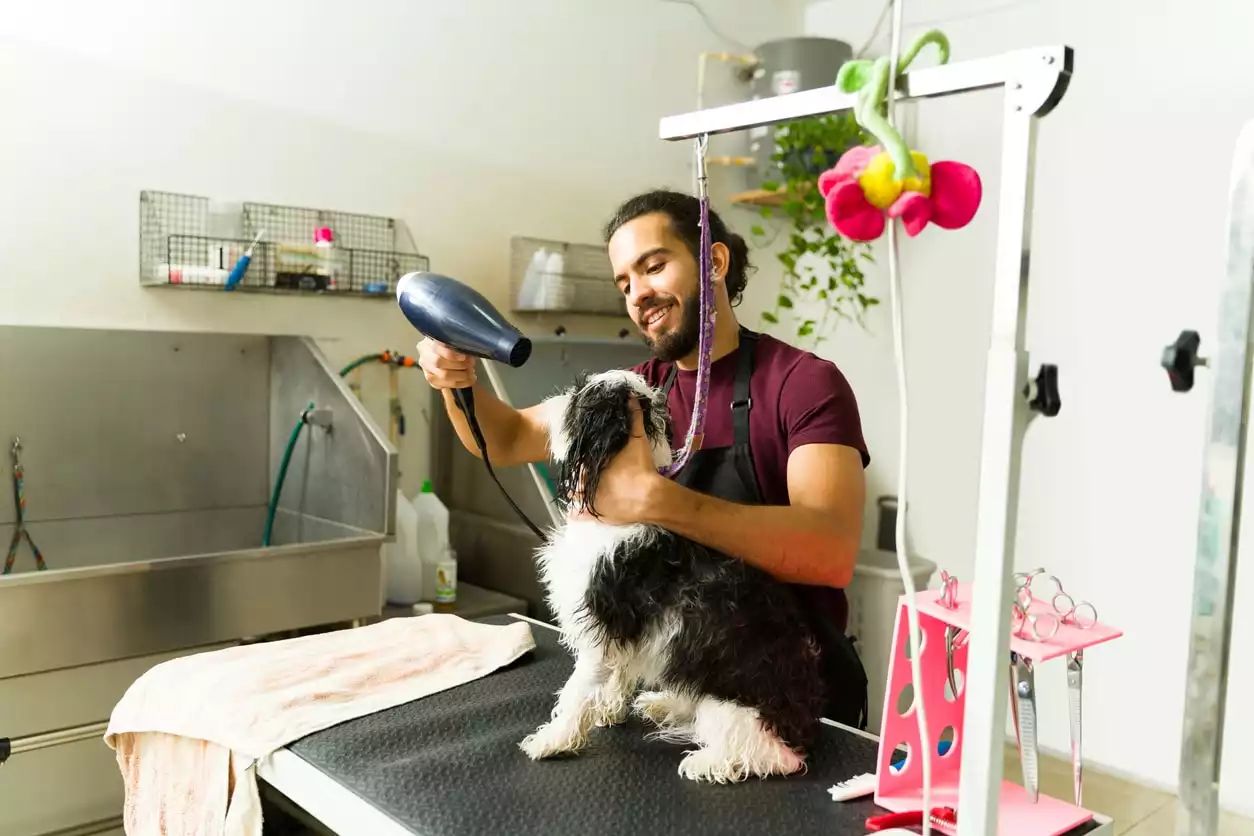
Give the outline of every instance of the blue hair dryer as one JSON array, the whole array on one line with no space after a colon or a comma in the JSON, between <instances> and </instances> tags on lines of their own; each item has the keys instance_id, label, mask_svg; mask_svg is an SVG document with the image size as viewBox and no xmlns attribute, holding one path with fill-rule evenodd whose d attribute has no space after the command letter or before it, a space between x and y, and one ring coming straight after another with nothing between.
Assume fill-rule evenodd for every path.
<instances>
[{"instance_id":1,"label":"blue hair dryer","mask_svg":"<svg viewBox=\"0 0 1254 836\"><path fill-rule=\"evenodd\" d=\"M503 363L515 368L520 367L530 358L532 342L512 325L480 294L468 286L446 276L429 272L415 272L404 275L398 282L397 299L402 312L414 328L430 338L471 356ZM496 477L489 460L485 441L475 416L473 388L454 389L454 399L465 416L489 473L516 512L543 541L544 535L517 506Z\"/></svg>"},{"instance_id":2,"label":"blue hair dryer","mask_svg":"<svg viewBox=\"0 0 1254 836\"><path fill-rule=\"evenodd\" d=\"M397 291L398 303L409 322L420 332L437 341L470 355L499 362L517 368L528 360L532 348L531 341L509 322L477 291L451 278L431 272L408 273L399 280Z\"/></svg>"}]
</instances>

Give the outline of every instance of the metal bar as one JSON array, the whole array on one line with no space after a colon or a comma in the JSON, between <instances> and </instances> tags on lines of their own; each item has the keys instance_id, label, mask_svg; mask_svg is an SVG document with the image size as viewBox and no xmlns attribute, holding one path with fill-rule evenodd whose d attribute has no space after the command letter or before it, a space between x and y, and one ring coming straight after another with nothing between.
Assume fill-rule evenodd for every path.
<instances>
[{"instance_id":1,"label":"metal bar","mask_svg":"<svg viewBox=\"0 0 1254 836\"><path fill-rule=\"evenodd\" d=\"M1047 90L1011 75L1004 105L997 250L991 333L987 359L973 591L973 605L959 799L959 836L983 836L996 833L1002 777L1009 662L1010 615L1013 598L1013 564L1017 525L1022 445L1031 412L1023 393L1029 379L1025 335L1028 308L1032 210L1037 122L1041 109L1055 105L1062 91Z\"/></svg>"},{"instance_id":2,"label":"metal bar","mask_svg":"<svg viewBox=\"0 0 1254 836\"><path fill-rule=\"evenodd\" d=\"M1193 606L1180 766L1180 804L1175 831L1178 836L1211 836L1218 833L1218 800L1232 627L1232 610L1236 577L1250 401L1252 357L1249 344L1254 300L1254 120L1245 124L1238 138L1232 166L1228 220L1229 257L1220 296L1215 348L1210 363L1214 377L1210 410L1210 427L1206 441L1194 577Z\"/></svg>"},{"instance_id":3,"label":"metal bar","mask_svg":"<svg viewBox=\"0 0 1254 836\"><path fill-rule=\"evenodd\" d=\"M1070 74L1073 57L1072 49L1064 44L1020 50L980 59L914 70L901 76L897 85L896 100L915 100L940 97L1005 86L1011 78L1022 84L1025 67L1035 67L1033 82L1038 85ZM691 139L703 134L714 135L847 110L855 104L856 96L843 93L833 86L738 103L662 118L659 127L660 139L671 141Z\"/></svg>"},{"instance_id":4,"label":"metal bar","mask_svg":"<svg viewBox=\"0 0 1254 836\"><path fill-rule=\"evenodd\" d=\"M99 722L16 738L7 739L8 756L97 738L102 738L108 727L108 722ZM0 759L0 764L4 763L6 759Z\"/></svg>"}]
</instances>

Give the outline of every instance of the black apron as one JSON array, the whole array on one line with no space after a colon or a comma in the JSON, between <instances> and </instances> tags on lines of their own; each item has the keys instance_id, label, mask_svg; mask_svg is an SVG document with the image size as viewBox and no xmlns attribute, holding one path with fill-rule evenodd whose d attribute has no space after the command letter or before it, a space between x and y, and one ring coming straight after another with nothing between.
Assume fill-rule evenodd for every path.
<instances>
[{"instance_id":1,"label":"black apron","mask_svg":"<svg viewBox=\"0 0 1254 836\"><path fill-rule=\"evenodd\" d=\"M750 505L765 505L756 474L750 440L751 378L753 372L757 334L741 327L732 405L733 443L730 447L700 450L692 454L674 481L693 490L731 502ZM851 640L844 632L847 604L842 590L805 584L790 584L808 614L810 626L820 641L824 677L828 693L827 718L864 731L867 724L867 675ZM677 367L673 366L662 388L668 398L677 374Z\"/></svg>"}]
</instances>

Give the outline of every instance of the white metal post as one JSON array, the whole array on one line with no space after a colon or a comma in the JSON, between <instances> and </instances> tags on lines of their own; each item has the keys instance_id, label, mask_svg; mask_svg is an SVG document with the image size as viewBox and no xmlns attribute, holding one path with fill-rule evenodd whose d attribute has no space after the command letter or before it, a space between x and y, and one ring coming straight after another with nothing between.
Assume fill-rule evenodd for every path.
<instances>
[{"instance_id":1,"label":"white metal post","mask_svg":"<svg viewBox=\"0 0 1254 836\"><path fill-rule=\"evenodd\" d=\"M1209 362L1214 376L1204 466L1193 591L1191 631L1180 769L1180 809L1176 824L1177 836L1212 836L1218 833L1218 802L1231 635L1249 414L1252 356L1250 348L1251 322L1254 312L1254 121L1249 121L1239 135L1232 168L1228 220L1228 261L1220 294L1215 351Z\"/></svg>"},{"instance_id":2,"label":"white metal post","mask_svg":"<svg viewBox=\"0 0 1254 836\"><path fill-rule=\"evenodd\" d=\"M1024 337L1029 269L1031 210L1036 120L1052 111L1066 92L1073 66L1073 51L1066 45L1017 51L988 58L908 72L897 81L897 99L931 98L1005 86L1000 208L991 343L987 362L979 496L972 639L968 660L967 703L959 801L959 836L992 836L996 831L1003 757L1013 565L1021 445L1029 414L1025 393L1027 366ZM661 139L677 140L740 130L850 109L857 101L833 86L663 118L660 124Z\"/></svg>"},{"instance_id":3,"label":"white metal post","mask_svg":"<svg viewBox=\"0 0 1254 836\"><path fill-rule=\"evenodd\" d=\"M1010 614L1013 597L1013 570L1017 524L1022 445L1030 414L1024 392L1028 382L1028 356L1025 348L1037 106L1043 103L1026 96L1022 73L1010 78L1003 104L1004 112L998 232L990 340L987 359L973 582L972 623L959 797L959 836L996 834L1003 763L1009 665Z\"/></svg>"}]
</instances>

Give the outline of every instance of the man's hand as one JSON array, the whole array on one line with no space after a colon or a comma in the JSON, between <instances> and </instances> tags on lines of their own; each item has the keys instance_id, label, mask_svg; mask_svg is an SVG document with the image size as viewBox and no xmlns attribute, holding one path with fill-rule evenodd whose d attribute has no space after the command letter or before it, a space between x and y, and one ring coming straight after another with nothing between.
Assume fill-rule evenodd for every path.
<instances>
[{"instance_id":1,"label":"man's hand","mask_svg":"<svg viewBox=\"0 0 1254 836\"><path fill-rule=\"evenodd\" d=\"M655 465L650 443L645 434L642 411L638 402L633 399L630 403L632 426L631 437L624 449L614 457L602 472L592 501L599 519L609 524L622 525L645 521L648 517L659 485L666 481ZM585 509L577 516L586 520L592 517Z\"/></svg>"}]
</instances>

